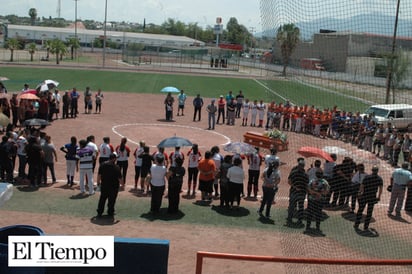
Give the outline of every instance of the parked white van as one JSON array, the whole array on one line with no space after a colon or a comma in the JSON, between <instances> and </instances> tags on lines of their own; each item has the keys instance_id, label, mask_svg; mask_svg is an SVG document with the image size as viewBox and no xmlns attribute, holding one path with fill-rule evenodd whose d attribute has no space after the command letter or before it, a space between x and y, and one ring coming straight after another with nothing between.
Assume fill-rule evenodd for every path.
<instances>
[{"instance_id":1,"label":"parked white van","mask_svg":"<svg viewBox=\"0 0 412 274\"><path fill-rule=\"evenodd\" d=\"M405 130L412 132L412 105L406 104L382 104L380 105L373 105L368 108L364 113L366 115L372 115L374 120L379 124L386 124L390 122L394 128Z\"/></svg>"}]
</instances>

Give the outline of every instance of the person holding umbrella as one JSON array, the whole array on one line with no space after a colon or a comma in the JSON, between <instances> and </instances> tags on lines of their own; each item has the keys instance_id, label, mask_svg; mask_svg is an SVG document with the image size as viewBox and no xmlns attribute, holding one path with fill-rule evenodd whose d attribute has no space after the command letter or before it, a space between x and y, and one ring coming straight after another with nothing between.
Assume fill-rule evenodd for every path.
<instances>
[{"instance_id":1,"label":"person holding umbrella","mask_svg":"<svg viewBox=\"0 0 412 274\"><path fill-rule=\"evenodd\" d=\"M166 97L164 101L165 106L166 120L167 121L171 121L173 118L173 111L174 97L173 97L171 92L169 92Z\"/></svg>"}]
</instances>

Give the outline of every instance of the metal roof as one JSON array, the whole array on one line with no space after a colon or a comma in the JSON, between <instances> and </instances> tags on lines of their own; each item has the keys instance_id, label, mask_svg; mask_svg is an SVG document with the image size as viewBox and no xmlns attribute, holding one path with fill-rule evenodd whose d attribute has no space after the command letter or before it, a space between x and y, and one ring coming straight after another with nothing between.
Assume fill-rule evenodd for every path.
<instances>
[{"instance_id":1,"label":"metal roof","mask_svg":"<svg viewBox=\"0 0 412 274\"><path fill-rule=\"evenodd\" d=\"M144 41L160 41L165 43L169 42L188 45L196 43L201 46L205 46L204 42L197 40L184 36L179 36L160 34L139 33L118 31L106 31L106 36L109 38L115 38L130 39ZM31 32L54 33L64 34L74 36L74 28L40 27L42 26L15 25L8 25L8 32L10 37L14 36L15 32ZM104 36L104 30L92 30L77 28L77 35L80 36L84 35L89 36L100 37Z\"/></svg>"}]
</instances>

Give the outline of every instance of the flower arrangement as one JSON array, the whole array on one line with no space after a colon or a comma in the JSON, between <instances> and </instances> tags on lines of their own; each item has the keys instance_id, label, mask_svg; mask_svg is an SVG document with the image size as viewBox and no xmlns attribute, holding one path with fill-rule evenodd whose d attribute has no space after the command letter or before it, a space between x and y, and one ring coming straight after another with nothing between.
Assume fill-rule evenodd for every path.
<instances>
[{"instance_id":1,"label":"flower arrangement","mask_svg":"<svg viewBox=\"0 0 412 274\"><path fill-rule=\"evenodd\" d=\"M266 131L263 134L263 135L272 139L276 139L281 141L283 144L287 143L287 135L283 132L277 129L272 129L274 130Z\"/></svg>"}]
</instances>

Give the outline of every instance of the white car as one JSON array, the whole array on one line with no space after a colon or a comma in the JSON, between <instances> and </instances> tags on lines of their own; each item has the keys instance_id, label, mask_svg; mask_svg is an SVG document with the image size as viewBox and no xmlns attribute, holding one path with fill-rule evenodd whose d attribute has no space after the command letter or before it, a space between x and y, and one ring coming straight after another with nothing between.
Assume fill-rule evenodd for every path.
<instances>
[{"instance_id":1,"label":"white car","mask_svg":"<svg viewBox=\"0 0 412 274\"><path fill-rule=\"evenodd\" d=\"M408 132L412 132L412 105L406 104L382 104L380 105L373 105L368 108L364 113L364 115L373 115L373 120L380 124L386 124L390 122L394 128L403 130L407 130Z\"/></svg>"}]
</instances>

